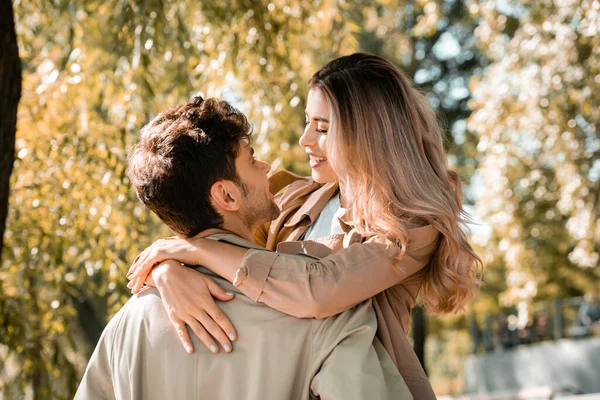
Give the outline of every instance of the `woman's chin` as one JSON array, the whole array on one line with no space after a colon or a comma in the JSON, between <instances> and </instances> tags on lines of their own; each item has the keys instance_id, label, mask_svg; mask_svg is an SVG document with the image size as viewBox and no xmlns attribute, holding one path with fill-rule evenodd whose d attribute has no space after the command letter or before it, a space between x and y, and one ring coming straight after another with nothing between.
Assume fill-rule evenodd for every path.
<instances>
[{"instance_id":1,"label":"woman's chin","mask_svg":"<svg viewBox=\"0 0 600 400\"><path fill-rule=\"evenodd\" d=\"M316 182L320 184L324 184L328 183L335 182L335 175L331 174L332 176L329 176L330 174L324 174L319 171L315 169L311 169L311 178Z\"/></svg>"}]
</instances>

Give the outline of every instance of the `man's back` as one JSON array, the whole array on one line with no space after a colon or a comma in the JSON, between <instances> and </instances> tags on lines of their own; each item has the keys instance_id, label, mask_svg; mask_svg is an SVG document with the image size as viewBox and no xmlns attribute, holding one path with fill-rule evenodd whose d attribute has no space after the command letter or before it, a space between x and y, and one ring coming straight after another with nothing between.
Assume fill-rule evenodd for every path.
<instances>
[{"instance_id":1,"label":"man's back","mask_svg":"<svg viewBox=\"0 0 600 400\"><path fill-rule=\"evenodd\" d=\"M232 353L211 354L192 333L196 353L186 354L164 309L158 290L152 288L132 297L107 326L93 355L75 399L213 399L307 399L312 396L335 399L408 399L412 398L404 382L376 337L376 318L370 302L365 302L337 316L322 320L294 318L252 301L238 292L232 284L216 276L216 282L227 290L238 294L234 300L220 304L221 308L236 325L239 335Z\"/></svg>"}]
</instances>

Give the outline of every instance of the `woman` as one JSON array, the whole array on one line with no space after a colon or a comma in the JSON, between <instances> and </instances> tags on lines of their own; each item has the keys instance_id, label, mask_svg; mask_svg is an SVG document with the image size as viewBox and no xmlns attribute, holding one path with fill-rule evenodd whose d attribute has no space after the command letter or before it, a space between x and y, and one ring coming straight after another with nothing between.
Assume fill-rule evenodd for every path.
<instances>
[{"instance_id":1,"label":"woman","mask_svg":"<svg viewBox=\"0 0 600 400\"><path fill-rule=\"evenodd\" d=\"M301 248L324 258L313 263L295 261L280 253L241 249L224 243L200 239L186 241L179 239L158 241L143 253L130 269L133 291L138 291L152 267L165 260L174 259L187 264L200 264L231 281L248 297L293 316L321 318L337 314L371 297L378 319L378 335L416 399L435 398L427 380L406 337L411 311L418 293L431 314L445 314L463 309L472 298L480 260L469 245L459 225L463 221L460 182L456 174L449 170L443 147L443 134L436 122L435 114L424 98L401 72L381 57L361 53L334 59L310 79L306 115L306 129L299 141L309 155L312 179L299 179L286 173L274 175L271 183L273 191L292 181L276 198L282 211L280 216L256 234L256 241L269 249L294 253ZM177 293L172 287L189 286L189 281L207 278L174 262L167 262L152 271L153 278L168 275L171 284L158 285L167 308L177 309L179 323L198 320L229 352L232 346L225 335L235 338L233 328L214 303L206 301L208 291L191 299ZM214 296L223 300L230 299L223 293L213 289ZM195 333L206 338L206 330L194 329ZM210 337L204 343L213 347Z\"/></svg>"}]
</instances>

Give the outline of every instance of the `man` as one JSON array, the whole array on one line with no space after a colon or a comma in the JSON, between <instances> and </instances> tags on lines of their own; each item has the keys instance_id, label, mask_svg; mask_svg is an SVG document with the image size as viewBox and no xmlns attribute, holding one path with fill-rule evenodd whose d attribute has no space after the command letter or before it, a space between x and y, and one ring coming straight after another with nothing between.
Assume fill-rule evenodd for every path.
<instances>
[{"instance_id":1,"label":"man","mask_svg":"<svg viewBox=\"0 0 600 400\"><path fill-rule=\"evenodd\" d=\"M192 335L196 353L189 354L182 348L156 289L147 289L130 300L108 324L94 352L75 399L307 399L412 399L409 390L376 336L376 319L370 300L329 319L296 319L255 302L244 296L229 282L200 267L199 271L212 277L225 289L238 295L234 300L221 304L223 311L237 322L243 331L236 343L236 352L212 354L199 345L200 339ZM209 238L229 242L245 248L258 248L252 243L253 231L261 224L277 217L279 211L269 191L268 164L254 159L250 141L250 127L245 117L225 102L197 97L190 102L170 109L160 114L140 131L140 140L131 157L128 174L139 198L179 236L188 238L209 230L215 233Z\"/></svg>"}]
</instances>

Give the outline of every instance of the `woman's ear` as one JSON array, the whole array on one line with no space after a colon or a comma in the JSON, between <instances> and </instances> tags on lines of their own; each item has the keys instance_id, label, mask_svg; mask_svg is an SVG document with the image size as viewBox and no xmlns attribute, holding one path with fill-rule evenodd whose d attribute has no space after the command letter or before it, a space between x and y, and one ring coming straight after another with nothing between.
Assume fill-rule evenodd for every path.
<instances>
[{"instance_id":1,"label":"woman's ear","mask_svg":"<svg viewBox=\"0 0 600 400\"><path fill-rule=\"evenodd\" d=\"M223 211L234 212L238 211L240 207L241 193L238 187L234 182L227 180L220 180L213 184L210 191L211 199L217 210L223 212Z\"/></svg>"}]
</instances>

